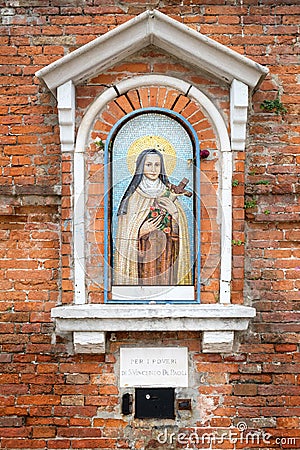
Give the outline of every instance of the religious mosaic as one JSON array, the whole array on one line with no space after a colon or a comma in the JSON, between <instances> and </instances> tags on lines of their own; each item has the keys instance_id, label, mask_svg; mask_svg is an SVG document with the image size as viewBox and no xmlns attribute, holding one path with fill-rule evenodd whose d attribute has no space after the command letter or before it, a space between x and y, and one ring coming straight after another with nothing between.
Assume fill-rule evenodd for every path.
<instances>
[{"instance_id":1,"label":"religious mosaic","mask_svg":"<svg viewBox=\"0 0 300 450\"><path fill-rule=\"evenodd\" d=\"M112 284L118 286L138 285L143 286L159 286L192 285L194 281L194 196L194 171L193 167L194 148L192 139L183 124L171 116L156 112L150 112L132 117L120 128L114 137L111 145L112 163L112 262Z\"/></svg>"}]
</instances>

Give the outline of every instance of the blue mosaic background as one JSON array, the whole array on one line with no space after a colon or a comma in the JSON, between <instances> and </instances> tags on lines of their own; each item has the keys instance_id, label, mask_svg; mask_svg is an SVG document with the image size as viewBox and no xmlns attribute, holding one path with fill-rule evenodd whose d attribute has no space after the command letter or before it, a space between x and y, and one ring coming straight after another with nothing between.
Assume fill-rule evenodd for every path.
<instances>
[{"instance_id":1,"label":"blue mosaic background","mask_svg":"<svg viewBox=\"0 0 300 450\"><path fill-rule=\"evenodd\" d=\"M112 203L112 236L114 245L117 226L117 211L122 197L132 178L127 166L127 155L128 149L132 143L143 136L153 135L161 136L170 142L175 149L177 157L176 166L173 172L169 177L170 182L177 185L184 177L190 179L186 189L193 191L194 182L193 164L189 164L188 160L193 160L193 147L191 139L183 126L177 121L171 117L163 114L155 113L145 113L134 117L124 124L117 134L113 143L112 168L112 186L113 190ZM194 226L193 197L189 198L184 196L180 196L180 202L185 211L188 222L191 253L192 261L194 257L193 251L194 249Z\"/></svg>"}]
</instances>

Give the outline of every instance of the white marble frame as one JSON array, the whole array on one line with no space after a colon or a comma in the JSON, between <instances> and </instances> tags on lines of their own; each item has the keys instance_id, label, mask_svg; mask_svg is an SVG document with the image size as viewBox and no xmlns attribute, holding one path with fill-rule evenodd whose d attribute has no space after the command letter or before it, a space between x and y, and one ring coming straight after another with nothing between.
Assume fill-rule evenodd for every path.
<instances>
[{"instance_id":1,"label":"white marble frame","mask_svg":"<svg viewBox=\"0 0 300 450\"><path fill-rule=\"evenodd\" d=\"M230 300L232 221L232 202L231 198L232 180L232 154L228 132L223 118L216 107L206 95L194 86L184 81L172 77L157 75L145 75L122 81L116 85L117 90L111 87L96 99L89 108L82 120L77 137L74 159L74 256L75 278L75 304L86 304L85 261L84 251L85 247L84 213L85 209L84 201L85 197L84 156L92 126L97 116L107 103L117 97L117 92L121 95L129 90L145 86L162 86L177 89L184 94L186 94L203 108L210 119L216 132L221 154L221 179L220 194L222 210L221 235L221 255L220 288L219 298L221 304L229 304Z\"/></svg>"}]
</instances>

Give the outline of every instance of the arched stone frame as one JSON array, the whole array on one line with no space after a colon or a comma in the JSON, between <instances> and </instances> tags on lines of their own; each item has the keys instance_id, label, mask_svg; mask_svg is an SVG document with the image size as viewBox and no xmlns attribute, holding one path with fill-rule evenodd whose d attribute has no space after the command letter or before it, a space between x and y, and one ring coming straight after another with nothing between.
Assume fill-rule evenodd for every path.
<instances>
[{"instance_id":1,"label":"arched stone frame","mask_svg":"<svg viewBox=\"0 0 300 450\"><path fill-rule=\"evenodd\" d=\"M157 75L145 75L125 80L117 84L115 88L108 89L94 101L86 113L79 127L74 158L74 263L75 285L75 304L86 304L85 266L84 241L85 233L84 216L85 204L84 153L87 146L91 128L98 114L108 102L131 89L148 86L159 86L175 88L184 94L188 93L189 97L197 102L205 110L211 121L216 133L222 158L221 165L221 204L223 210L221 228L221 260L220 283L220 303L225 304L230 303L231 259L232 205L231 198L232 156L229 137L225 123L220 113L210 99L198 89L190 84L176 78Z\"/></svg>"}]
</instances>

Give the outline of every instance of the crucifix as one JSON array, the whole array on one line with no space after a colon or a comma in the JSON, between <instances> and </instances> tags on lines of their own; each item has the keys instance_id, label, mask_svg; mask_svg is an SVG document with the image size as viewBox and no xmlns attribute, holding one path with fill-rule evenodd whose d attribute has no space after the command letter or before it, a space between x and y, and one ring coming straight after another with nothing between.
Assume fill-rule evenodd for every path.
<instances>
[{"instance_id":1,"label":"crucifix","mask_svg":"<svg viewBox=\"0 0 300 450\"><path fill-rule=\"evenodd\" d=\"M185 189L185 188L189 181L187 178L183 178L178 185L177 185L170 183L169 184L169 188L171 193L176 195L176 197L179 195L183 195L189 197L193 196L192 195L192 192Z\"/></svg>"}]
</instances>

